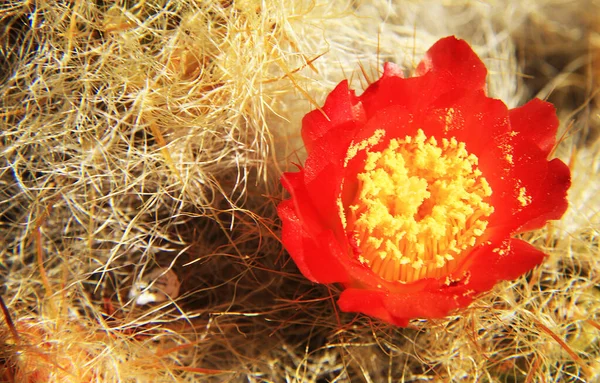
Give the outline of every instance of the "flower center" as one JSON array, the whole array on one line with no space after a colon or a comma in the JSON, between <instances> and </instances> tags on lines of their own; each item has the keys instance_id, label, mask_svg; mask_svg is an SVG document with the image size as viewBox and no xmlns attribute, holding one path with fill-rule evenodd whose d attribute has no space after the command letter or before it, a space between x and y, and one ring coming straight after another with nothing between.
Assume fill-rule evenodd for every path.
<instances>
[{"instance_id":1,"label":"flower center","mask_svg":"<svg viewBox=\"0 0 600 383\"><path fill-rule=\"evenodd\" d=\"M454 270L459 260L475 246L487 227L487 218L495 210L486 202L493 192L478 167L478 157L468 153L463 142L457 142L456 138L443 139L440 146L434 137L427 138L422 130L418 130L416 137L390 140L388 147L381 151L371 151L368 144L359 148L367 151L364 170L357 175L358 189L353 201L347 206L340 205L340 214L346 229L354 238L360 250L359 260L377 274L386 280L408 283L424 278L441 278Z\"/></svg>"}]
</instances>

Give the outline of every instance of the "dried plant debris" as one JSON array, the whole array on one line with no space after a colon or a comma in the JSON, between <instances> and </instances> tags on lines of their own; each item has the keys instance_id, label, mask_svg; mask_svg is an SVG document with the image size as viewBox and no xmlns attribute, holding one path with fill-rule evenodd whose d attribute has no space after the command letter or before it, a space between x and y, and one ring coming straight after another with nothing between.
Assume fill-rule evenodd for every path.
<instances>
[{"instance_id":1,"label":"dried plant debris","mask_svg":"<svg viewBox=\"0 0 600 383\"><path fill-rule=\"evenodd\" d=\"M537 382L594 381L600 378L600 277L598 168L600 107L598 3L594 1L405 2L401 5L382 0L318 2L300 0L180 1L15 1L0 5L0 287L2 314L0 320L0 381L16 382L205 381L224 382L433 382L442 381ZM574 185L569 197L571 208L562 220L524 238L550 255L544 265L516 281L504 283L460 315L436 321L413 321L409 329L398 329L362 316L337 312L335 300L340 291L306 282L281 248L275 206L284 197L277 178L290 163L304 159L299 130L302 116L322 103L335 84L347 77L358 90L380 76L383 61L394 61L409 74L431 43L452 33L468 41L489 67L488 92L513 107L536 94L555 103L561 120L559 154L571 167Z\"/></svg>"}]
</instances>

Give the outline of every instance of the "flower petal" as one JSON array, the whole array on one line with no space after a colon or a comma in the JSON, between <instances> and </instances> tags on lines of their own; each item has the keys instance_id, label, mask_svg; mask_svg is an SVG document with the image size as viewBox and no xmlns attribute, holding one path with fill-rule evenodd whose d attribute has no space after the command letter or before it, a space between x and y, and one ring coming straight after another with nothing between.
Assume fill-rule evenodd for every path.
<instances>
[{"instance_id":1,"label":"flower petal","mask_svg":"<svg viewBox=\"0 0 600 383\"><path fill-rule=\"evenodd\" d=\"M426 135L433 135L439 131L442 137L449 138L454 137L460 142L465 142L469 151L482 159L491 148L496 149L501 142L505 139L510 131L510 126L508 118L508 109L502 101L487 97L481 89L475 91L466 91L454 92L446 94L431 104L423 123L425 133L429 133L430 126L435 126L433 132Z\"/></svg>"},{"instance_id":2,"label":"flower petal","mask_svg":"<svg viewBox=\"0 0 600 383\"><path fill-rule=\"evenodd\" d=\"M365 114L363 108L353 90L349 90L347 80L340 83L329 95L324 105L321 109L314 110L306 115L302 122L302 137L308 153L312 151L315 142L326 134L330 130L344 124L352 124L348 127L354 127L353 123L365 121Z\"/></svg>"},{"instance_id":3,"label":"flower petal","mask_svg":"<svg viewBox=\"0 0 600 383\"><path fill-rule=\"evenodd\" d=\"M402 107L416 117L415 123L422 127L419 120L427 115L425 111L439 98L444 96L448 99L453 99L460 95L460 90L467 90L471 92L484 90L487 70L481 61L465 41L459 40L454 37L449 37L440 40L429 50L417 69L417 77L401 78L399 69L395 66L389 65L384 66L384 74L379 80L369 86L359 98L363 103L366 114L369 119L382 109L393 105Z\"/></svg>"},{"instance_id":4,"label":"flower petal","mask_svg":"<svg viewBox=\"0 0 600 383\"><path fill-rule=\"evenodd\" d=\"M315 140L311 154L305 162L304 175L304 182L308 195L325 225L344 237L346 236L341 233L342 229L337 202L344 173L344 159L354 131L346 131L347 124L343 124L325 133L321 139Z\"/></svg>"},{"instance_id":5,"label":"flower petal","mask_svg":"<svg viewBox=\"0 0 600 383\"><path fill-rule=\"evenodd\" d=\"M560 218L569 206L566 198L570 183L570 170L560 159L554 159L549 162L545 160L554 147L558 122L553 105L538 99L534 99L523 106L510 111L510 119L514 137L513 143L515 164L512 176L516 181L516 198L521 206L510 219L513 233L537 229L543 226L548 220Z\"/></svg>"},{"instance_id":6,"label":"flower petal","mask_svg":"<svg viewBox=\"0 0 600 383\"><path fill-rule=\"evenodd\" d=\"M547 162L545 153L533 142L529 140L516 140L510 145L511 151L511 157L514 164L510 169L510 173L498 179L501 183L503 193L509 198L504 198L501 203L494 202L496 209L489 229L500 230L508 235L543 227L548 220L559 219L566 210L568 204L566 199L567 191L570 186L570 172L567 166L558 159ZM492 188L496 194L497 188L493 184Z\"/></svg>"},{"instance_id":7,"label":"flower petal","mask_svg":"<svg viewBox=\"0 0 600 383\"><path fill-rule=\"evenodd\" d=\"M290 255L304 276L313 282L324 283L347 282L348 276L340 260L342 255L339 249L339 244L329 229L318 233L308 233L315 230L297 215L293 200L286 200L279 204L278 213L282 221L282 230L281 237ZM303 214L309 207L303 205L302 210Z\"/></svg>"},{"instance_id":8,"label":"flower petal","mask_svg":"<svg viewBox=\"0 0 600 383\"><path fill-rule=\"evenodd\" d=\"M407 318L396 318L392 316L385 306L384 302L385 296L384 292L352 288L348 288L342 292L338 301L338 305L343 312L359 312L405 328L410 320Z\"/></svg>"},{"instance_id":9,"label":"flower petal","mask_svg":"<svg viewBox=\"0 0 600 383\"><path fill-rule=\"evenodd\" d=\"M438 79L439 85L447 91L454 89L468 89L473 90L485 88L486 82L487 69L483 63L466 42L453 36L450 36L439 40L428 50L425 56L417 68L416 73L417 76L422 76L426 73L434 73Z\"/></svg>"},{"instance_id":10,"label":"flower petal","mask_svg":"<svg viewBox=\"0 0 600 383\"><path fill-rule=\"evenodd\" d=\"M533 184L531 179L527 179L526 188L529 186L531 202L521 211L513 216L514 222L520 224L514 231L515 233L528 231L538 229L544 226L548 220L559 220L568 208L567 192L571 184L570 173L569 167L559 159L554 159L547 163L544 179L537 185Z\"/></svg>"},{"instance_id":11,"label":"flower petal","mask_svg":"<svg viewBox=\"0 0 600 383\"><path fill-rule=\"evenodd\" d=\"M384 72L382 76L383 77L398 77L402 78L404 77L403 72L401 68L395 64L391 62L388 62L384 63Z\"/></svg>"},{"instance_id":12,"label":"flower petal","mask_svg":"<svg viewBox=\"0 0 600 383\"><path fill-rule=\"evenodd\" d=\"M285 213L289 215L288 210L294 213L294 220L299 220L309 233L311 235L315 235L327 229L321 222L321 218L315 209L305 187L304 180L304 168L299 171L294 173L288 172L282 174L281 182L284 187L290 194L291 198L282 202L278 207L278 209L283 205L286 207L281 207Z\"/></svg>"},{"instance_id":13,"label":"flower petal","mask_svg":"<svg viewBox=\"0 0 600 383\"><path fill-rule=\"evenodd\" d=\"M534 98L523 106L510 110L510 121L513 131L518 134L516 139L526 139L535 144L541 149L546 158L554 147L556 142L556 134L559 123L556 113L555 107L550 103Z\"/></svg>"},{"instance_id":14,"label":"flower petal","mask_svg":"<svg viewBox=\"0 0 600 383\"><path fill-rule=\"evenodd\" d=\"M361 312L399 326L406 327L410 319L417 318L443 318L456 309L461 307L465 307L473 300L469 294L459 294L451 290L446 291L442 290L432 292L428 291L423 291L411 293L387 293L380 291L349 288L342 292L338 304L341 310L347 312Z\"/></svg>"},{"instance_id":15,"label":"flower petal","mask_svg":"<svg viewBox=\"0 0 600 383\"><path fill-rule=\"evenodd\" d=\"M478 292L489 291L498 281L515 279L532 269L543 261L546 255L528 243L519 239L509 238L501 242L493 243L487 246L483 246L471 255L466 265L466 269L469 276L466 286Z\"/></svg>"}]
</instances>

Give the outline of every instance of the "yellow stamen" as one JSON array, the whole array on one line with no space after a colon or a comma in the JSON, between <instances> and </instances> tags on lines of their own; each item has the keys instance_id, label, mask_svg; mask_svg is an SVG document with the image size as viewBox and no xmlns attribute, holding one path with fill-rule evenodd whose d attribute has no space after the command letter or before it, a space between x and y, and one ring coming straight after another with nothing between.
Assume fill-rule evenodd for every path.
<instances>
[{"instance_id":1,"label":"yellow stamen","mask_svg":"<svg viewBox=\"0 0 600 383\"><path fill-rule=\"evenodd\" d=\"M427 138L421 129L416 136L390 140L388 147L381 151L371 151L371 142L354 146L348 157L353 158L357 151L366 150L365 170L357 175L359 186L353 201L344 206L340 197L338 204L345 229L355 237L361 251L359 260L386 280L408 283L423 278L440 278L453 271L461 257L478 243L487 226L487 217L492 214L494 208L486 202L493 192L478 167L478 157L468 153L463 142L458 142L454 138L442 140L441 145L433 137Z\"/></svg>"},{"instance_id":2,"label":"yellow stamen","mask_svg":"<svg viewBox=\"0 0 600 383\"><path fill-rule=\"evenodd\" d=\"M519 190L519 195L517 199L521 205L521 206L525 207L529 205L531 203L532 199L527 193L527 191L525 187L520 187Z\"/></svg>"}]
</instances>

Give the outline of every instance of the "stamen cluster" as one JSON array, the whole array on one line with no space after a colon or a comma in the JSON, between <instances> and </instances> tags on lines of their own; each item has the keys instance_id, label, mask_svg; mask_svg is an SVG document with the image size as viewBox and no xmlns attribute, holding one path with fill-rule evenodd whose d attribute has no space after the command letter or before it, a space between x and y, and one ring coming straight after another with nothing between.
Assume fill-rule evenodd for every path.
<instances>
[{"instance_id":1,"label":"stamen cluster","mask_svg":"<svg viewBox=\"0 0 600 383\"><path fill-rule=\"evenodd\" d=\"M468 153L464 143L456 140L443 138L440 146L434 137L426 137L423 130L419 129L416 136L390 140L388 147L381 151L372 151L366 148L365 170L357 175L359 187L353 202L342 211L348 234L352 233L360 250L359 260L383 278L390 281L410 282L423 278L438 278L453 271L461 255L476 245L487 227L486 219L494 210L487 201L493 192L477 166L478 160L476 156Z\"/></svg>"}]
</instances>

